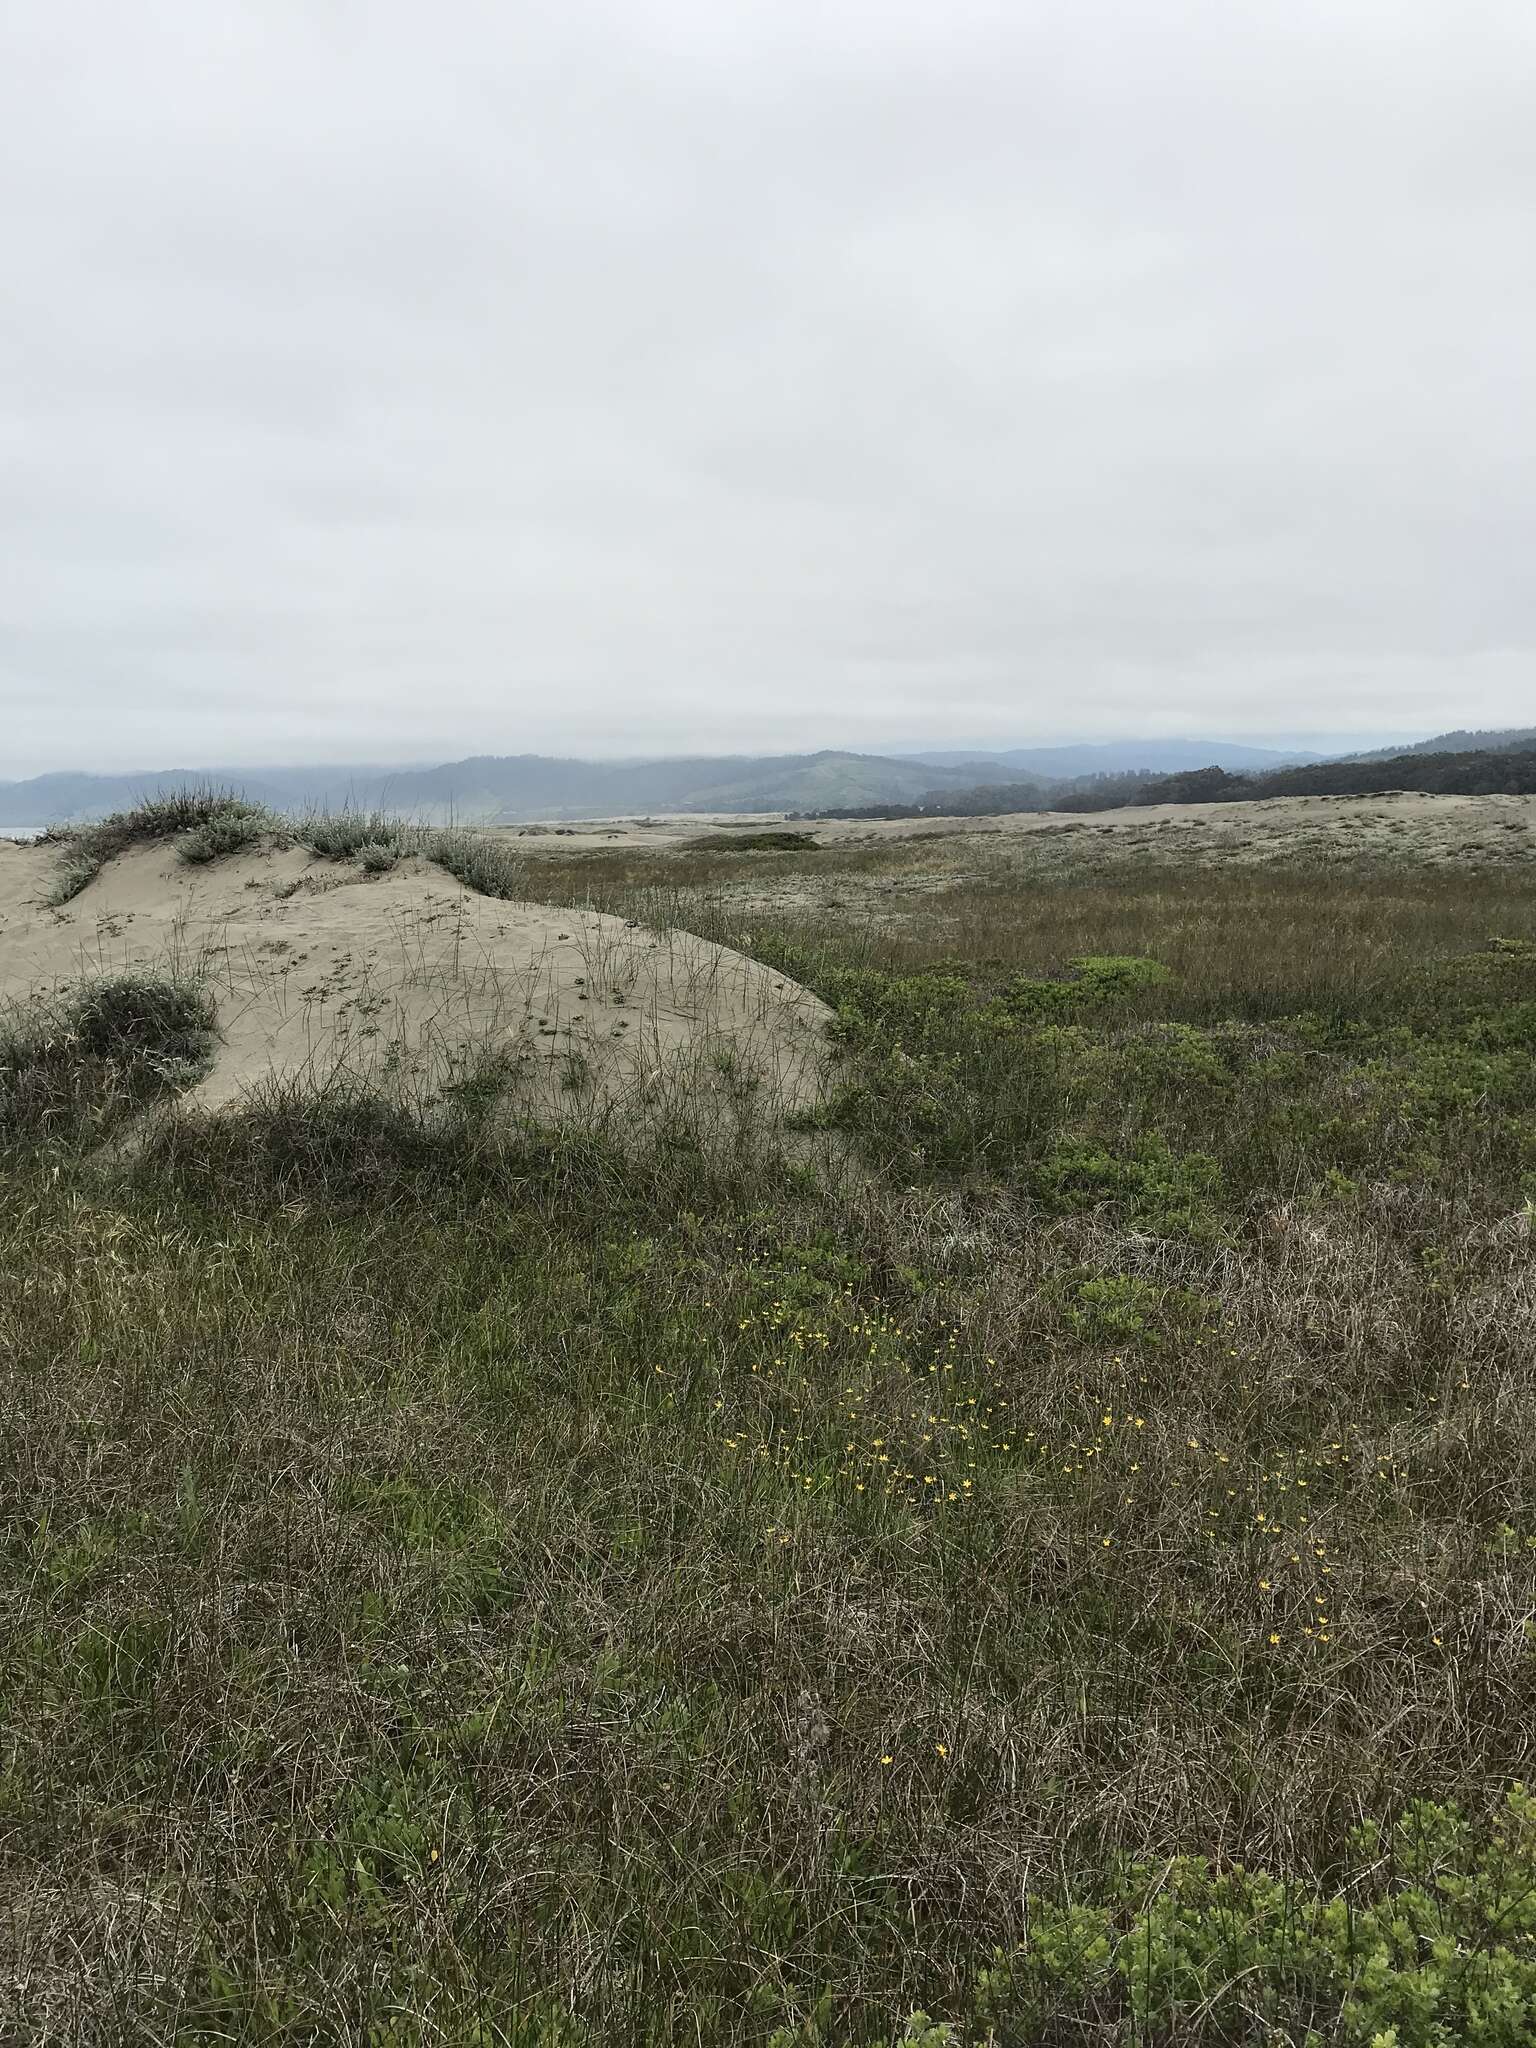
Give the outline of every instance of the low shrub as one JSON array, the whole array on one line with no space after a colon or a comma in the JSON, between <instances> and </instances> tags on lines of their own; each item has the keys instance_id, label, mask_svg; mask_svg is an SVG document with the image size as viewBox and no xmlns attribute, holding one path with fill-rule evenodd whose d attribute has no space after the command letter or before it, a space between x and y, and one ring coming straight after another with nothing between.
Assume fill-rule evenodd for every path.
<instances>
[{"instance_id":1,"label":"low shrub","mask_svg":"<svg viewBox=\"0 0 1536 2048\"><path fill-rule=\"evenodd\" d=\"M1058 978L1011 977L1004 990L1001 1001L1012 1014L1022 1017L1046 1017L1066 1012L1095 1012L1122 1005L1142 992L1167 986L1173 979L1168 969L1153 959L1126 956L1086 956L1072 960L1070 975Z\"/></svg>"},{"instance_id":2,"label":"low shrub","mask_svg":"<svg viewBox=\"0 0 1536 2048\"><path fill-rule=\"evenodd\" d=\"M1127 1223L1161 1236L1214 1237L1220 1228L1216 1206L1222 1190L1222 1173L1218 1161L1203 1152L1177 1153L1157 1134L1147 1134L1127 1153L1118 1154L1090 1142L1066 1139L1054 1146L1037 1165L1031 1177L1032 1191L1047 1208L1060 1214L1112 1205Z\"/></svg>"},{"instance_id":3,"label":"low shrub","mask_svg":"<svg viewBox=\"0 0 1536 2048\"><path fill-rule=\"evenodd\" d=\"M812 834L786 830L770 830L735 834L728 840L716 835L702 835L682 843L684 851L733 854L739 852L798 852L819 850L821 843Z\"/></svg>"},{"instance_id":4,"label":"low shrub","mask_svg":"<svg viewBox=\"0 0 1536 2048\"><path fill-rule=\"evenodd\" d=\"M186 1084L207 1060L214 1024L214 1009L206 990L193 982L145 975L121 975L92 981L66 995L25 1006L0 1021L0 1140L26 1142L97 1135L148 1101Z\"/></svg>"},{"instance_id":5,"label":"low shrub","mask_svg":"<svg viewBox=\"0 0 1536 2048\"><path fill-rule=\"evenodd\" d=\"M1067 1324L1074 1334L1089 1341L1156 1347L1174 1337L1212 1326L1220 1313L1220 1302L1183 1288L1158 1285L1131 1274L1092 1274L1069 1285L1065 1291Z\"/></svg>"},{"instance_id":6,"label":"low shrub","mask_svg":"<svg viewBox=\"0 0 1536 2048\"><path fill-rule=\"evenodd\" d=\"M528 894L528 871L525 863L506 842L480 832L456 828L433 830L423 836L420 851L476 893L499 899L519 900Z\"/></svg>"},{"instance_id":7,"label":"low shrub","mask_svg":"<svg viewBox=\"0 0 1536 2048\"><path fill-rule=\"evenodd\" d=\"M393 849L396 853L406 850L412 829L387 813L345 810L335 813L315 813L302 820L295 830L300 841L323 859L350 860L359 857L365 848Z\"/></svg>"},{"instance_id":8,"label":"low shrub","mask_svg":"<svg viewBox=\"0 0 1536 2048\"><path fill-rule=\"evenodd\" d=\"M244 809L231 807L192 829L178 841L178 859L189 865L207 864L240 851L270 836L284 837L277 820L255 807Z\"/></svg>"},{"instance_id":9,"label":"low shrub","mask_svg":"<svg viewBox=\"0 0 1536 2048\"><path fill-rule=\"evenodd\" d=\"M1157 1866L1133 1864L1108 1896L1071 1902L1040 1897L1028 1902L1029 1938L979 1976L976 2015L1010 2041L1081 2038L1115 2044L1336 2043L1346 2048L1524 2048L1536 2035L1536 1798L1517 1785L1489 1824L1478 1825L1456 1806L1414 1803L1394 1827L1362 1826L1352 1838L1353 1881L1330 1892L1239 1865L1219 1867L1204 1857L1178 1857Z\"/></svg>"}]
</instances>

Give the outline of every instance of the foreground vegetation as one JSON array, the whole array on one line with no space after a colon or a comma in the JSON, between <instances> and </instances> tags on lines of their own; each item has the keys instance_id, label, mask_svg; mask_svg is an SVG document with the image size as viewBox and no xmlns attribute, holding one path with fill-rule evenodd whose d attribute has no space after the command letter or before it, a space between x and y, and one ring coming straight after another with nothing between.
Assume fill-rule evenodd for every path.
<instances>
[{"instance_id":1,"label":"foreground vegetation","mask_svg":"<svg viewBox=\"0 0 1536 2048\"><path fill-rule=\"evenodd\" d=\"M1536 1061L1536 916L1528 883L1502 875L1217 873L982 881L921 898L847 939L741 906L746 853L543 864L543 889L749 942L823 991L839 1015L833 1089L808 1129L757 1141L518 1130L487 1095L435 1107L285 1095L212 1125L164 1112L133 1150L110 1136L193 1069L207 1021L193 992L104 984L63 1016L15 1023L0 1052L0 1337L11 1372L0 1462L0 2008L17 2038L204 2042L889 2044L1525 2044L1536 2034L1536 1640ZM821 849L807 869L916 856Z\"/></svg>"}]
</instances>

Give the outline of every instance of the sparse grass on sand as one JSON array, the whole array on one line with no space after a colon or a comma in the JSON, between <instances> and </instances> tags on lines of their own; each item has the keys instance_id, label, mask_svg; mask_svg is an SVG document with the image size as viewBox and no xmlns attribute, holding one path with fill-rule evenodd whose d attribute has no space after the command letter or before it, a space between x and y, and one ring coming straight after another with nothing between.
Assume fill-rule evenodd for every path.
<instances>
[{"instance_id":1,"label":"sparse grass on sand","mask_svg":"<svg viewBox=\"0 0 1536 2048\"><path fill-rule=\"evenodd\" d=\"M137 844L173 840L180 862L197 867L261 844L303 846L325 860L357 862L369 872L384 872L408 854L436 862L480 894L513 899L526 893L526 865L506 842L466 828L422 826L405 822L387 812L318 812L301 819L288 819L230 791L207 787L148 798L132 808L91 825L60 830L49 835L67 848L49 902L60 908L80 894L110 861Z\"/></svg>"},{"instance_id":2,"label":"sparse grass on sand","mask_svg":"<svg viewBox=\"0 0 1536 2048\"><path fill-rule=\"evenodd\" d=\"M540 865L544 889L740 941L814 985L838 1010L838 1154L524 1129L499 1117L494 1090L435 1111L287 1090L217 1122L170 1114L134 1152L94 1150L91 1117L0 1123L0 1334L9 1373L0 1465L8 1528L0 1584L0 2033L47 2041L609 2044L1110 2044L1516 2048L1536 2037L1536 1809L1524 1793L1536 1727L1536 906L1522 874L995 872L910 894L917 851L817 853L816 886L898 885L888 921L770 915L709 857ZM8 1098L119 1087L86 1044L17 1023L0 1058ZM186 1059L196 1015L167 1007L168 1056Z\"/></svg>"},{"instance_id":3,"label":"sparse grass on sand","mask_svg":"<svg viewBox=\"0 0 1536 2048\"><path fill-rule=\"evenodd\" d=\"M130 809L86 826L60 829L48 836L64 843L68 854L58 870L51 902L60 907L82 892L108 862L137 844L179 839L181 858L194 865L247 845L265 829L280 827L275 817L231 791L210 787L189 789L148 797Z\"/></svg>"}]
</instances>

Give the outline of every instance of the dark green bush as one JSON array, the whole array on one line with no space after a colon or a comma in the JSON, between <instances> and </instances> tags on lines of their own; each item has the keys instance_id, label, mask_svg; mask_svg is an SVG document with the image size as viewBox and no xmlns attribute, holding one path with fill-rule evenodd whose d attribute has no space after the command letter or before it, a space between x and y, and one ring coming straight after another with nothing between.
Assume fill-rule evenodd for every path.
<instances>
[{"instance_id":1,"label":"dark green bush","mask_svg":"<svg viewBox=\"0 0 1536 2048\"><path fill-rule=\"evenodd\" d=\"M1137 2044L1338 2044L1346 2048L1525 2048L1536 2036L1536 1799L1517 1786L1490 1823L1480 1826L1455 1806L1415 1803L1393 1829L1359 1829L1352 1841L1353 1882L1334 1891L1194 1856L1130 1868L1110 1896L1068 1903L1042 1896L1029 1902L1029 1938L979 1976L976 2015L1011 2041L1067 2039L1075 2026L1106 2043Z\"/></svg>"},{"instance_id":2,"label":"dark green bush","mask_svg":"<svg viewBox=\"0 0 1536 2048\"><path fill-rule=\"evenodd\" d=\"M1206 1238L1216 1235L1222 1180L1220 1164L1206 1153L1177 1153L1157 1134L1146 1134L1129 1154L1116 1154L1090 1142L1067 1140L1055 1145L1035 1167L1031 1182L1034 1193L1048 1208L1064 1213L1112 1204L1126 1221L1160 1235Z\"/></svg>"},{"instance_id":3,"label":"dark green bush","mask_svg":"<svg viewBox=\"0 0 1536 2048\"><path fill-rule=\"evenodd\" d=\"M1005 1007L1017 1017L1054 1017L1063 1013L1090 1013L1121 1005L1142 992L1167 986L1172 979L1168 969L1153 959L1120 956L1087 956L1072 960L1070 976L1057 979L1041 979L1014 975L1005 986L1001 999Z\"/></svg>"},{"instance_id":4,"label":"dark green bush","mask_svg":"<svg viewBox=\"0 0 1536 2048\"><path fill-rule=\"evenodd\" d=\"M685 851L733 854L739 852L798 852L818 850L820 843L812 834L788 830L772 830L734 834L728 839L721 835L703 835L683 843Z\"/></svg>"}]
</instances>

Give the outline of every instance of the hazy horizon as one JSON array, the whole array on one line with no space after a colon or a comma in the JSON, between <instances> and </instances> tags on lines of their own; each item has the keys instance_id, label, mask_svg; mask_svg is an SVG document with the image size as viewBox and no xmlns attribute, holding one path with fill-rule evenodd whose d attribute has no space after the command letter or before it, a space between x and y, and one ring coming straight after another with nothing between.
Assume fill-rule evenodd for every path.
<instances>
[{"instance_id":1,"label":"hazy horizon","mask_svg":"<svg viewBox=\"0 0 1536 2048\"><path fill-rule=\"evenodd\" d=\"M293 752L246 759L125 759L104 763L44 767L15 773L0 758L0 785L27 782L53 775L131 777L137 774L258 773L343 768L382 773L433 768L471 759L528 757L619 765L678 759L748 759L845 751L898 760L946 753L982 755L1114 746L1204 744L1284 752L1348 753L1399 744L1410 747L1431 734L1240 735L1229 732L1127 733L1123 735L1075 735L976 742L943 738L846 749L808 744L797 747L750 749L704 749L684 747L663 752L514 748L496 751L464 745L448 753L384 756L339 753L304 757Z\"/></svg>"},{"instance_id":2,"label":"hazy horizon","mask_svg":"<svg viewBox=\"0 0 1536 2048\"><path fill-rule=\"evenodd\" d=\"M1452 13L1430 0L1023 4L889 0L576 0L556 11L382 0L364 12L274 0L260 9L13 0L0 27L0 696L8 776L112 760L449 759L466 750L633 756L845 748L1031 744L1035 734L1424 730L1524 723L1536 678L1536 420L1527 399L1536 339L1536 14L1512 0Z\"/></svg>"}]
</instances>

